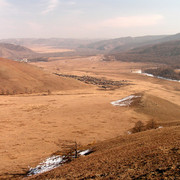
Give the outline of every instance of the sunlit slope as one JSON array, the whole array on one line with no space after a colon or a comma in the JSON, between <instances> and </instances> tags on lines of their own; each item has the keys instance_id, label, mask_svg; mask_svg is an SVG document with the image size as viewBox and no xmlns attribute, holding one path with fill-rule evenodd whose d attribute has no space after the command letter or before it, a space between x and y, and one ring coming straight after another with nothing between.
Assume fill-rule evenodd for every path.
<instances>
[{"instance_id":1,"label":"sunlit slope","mask_svg":"<svg viewBox=\"0 0 180 180\"><path fill-rule=\"evenodd\" d=\"M179 175L179 167L178 163L179 159L179 149L180 145L179 141L180 131L179 127L170 127L172 128L157 129L120 137L97 144L95 148L95 152L86 157L82 157L70 163L46 173L28 179L38 179L36 180L45 179L167 179L178 179Z\"/></svg>"},{"instance_id":2,"label":"sunlit slope","mask_svg":"<svg viewBox=\"0 0 180 180\"><path fill-rule=\"evenodd\" d=\"M43 71L40 69L31 65L25 63L21 63L6 59L0 58L0 94L14 94L25 93L44 92L51 91L64 90L80 88L88 87L87 86L75 80L68 79L56 76Z\"/></svg>"}]
</instances>

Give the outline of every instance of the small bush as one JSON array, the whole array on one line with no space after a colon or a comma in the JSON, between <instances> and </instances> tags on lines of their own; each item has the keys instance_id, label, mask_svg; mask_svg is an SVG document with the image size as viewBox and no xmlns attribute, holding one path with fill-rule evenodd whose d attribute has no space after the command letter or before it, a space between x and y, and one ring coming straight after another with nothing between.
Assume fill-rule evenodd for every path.
<instances>
[{"instance_id":1,"label":"small bush","mask_svg":"<svg viewBox=\"0 0 180 180\"><path fill-rule=\"evenodd\" d=\"M51 95L51 91L49 90L47 91L48 95Z\"/></svg>"},{"instance_id":2,"label":"small bush","mask_svg":"<svg viewBox=\"0 0 180 180\"><path fill-rule=\"evenodd\" d=\"M144 123L143 125L142 121L138 121L137 123L136 121L134 128L132 128L132 133L135 133L140 132L144 130Z\"/></svg>"},{"instance_id":3,"label":"small bush","mask_svg":"<svg viewBox=\"0 0 180 180\"><path fill-rule=\"evenodd\" d=\"M153 119L152 119L148 121L145 127L145 130L154 129L156 129L158 127L156 121Z\"/></svg>"},{"instance_id":4,"label":"small bush","mask_svg":"<svg viewBox=\"0 0 180 180\"><path fill-rule=\"evenodd\" d=\"M134 127L132 128L130 132L133 133L137 133L142 131L151 130L149 129L154 129L158 128L158 126L155 120L153 119L152 119L148 121L146 125L144 125L142 121L140 121L136 122Z\"/></svg>"}]
</instances>

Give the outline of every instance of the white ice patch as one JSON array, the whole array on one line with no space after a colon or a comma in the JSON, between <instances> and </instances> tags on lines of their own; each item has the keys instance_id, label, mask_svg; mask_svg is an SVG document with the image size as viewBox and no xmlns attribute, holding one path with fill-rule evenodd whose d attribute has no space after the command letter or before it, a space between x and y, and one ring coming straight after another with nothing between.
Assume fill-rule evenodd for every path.
<instances>
[{"instance_id":1,"label":"white ice patch","mask_svg":"<svg viewBox=\"0 0 180 180\"><path fill-rule=\"evenodd\" d=\"M90 149L85 150L78 153L83 156L88 154L92 152Z\"/></svg>"},{"instance_id":2,"label":"white ice patch","mask_svg":"<svg viewBox=\"0 0 180 180\"><path fill-rule=\"evenodd\" d=\"M156 77L154 75L147 73L141 73L141 74L151 77Z\"/></svg>"},{"instance_id":3,"label":"white ice patch","mask_svg":"<svg viewBox=\"0 0 180 180\"><path fill-rule=\"evenodd\" d=\"M142 96L129 95L131 96L129 96L124 98L116 101L111 102L112 105L115 106L128 106L132 103L134 98L137 98Z\"/></svg>"},{"instance_id":4,"label":"white ice patch","mask_svg":"<svg viewBox=\"0 0 180 180\"><path fill-rule=\"evenodd\" d=\"M142 72L142 70L135 70L137 71L133 71L131 72L141 74Z\"/></svg>"},{"instance_id":5,"label":"white ice patch","mask_svg":"<svg viewBox=\"0 0 180 180\"><path fill-rule=\"evenodd\" d=\"M63 160L63 157L59 156L53 156L48 158L43 162L39 164L39 165L34 168L30 168L29 173L28 171L28 176L31 176L37 174L43 173L51 170L58 167L67 160Z\"/></svg>"},{"instance_id":6,"label":"white ice patch","mask_svg":"<svg viewBox=\"0 0 180 180\"><path fill-rule=\"evenodd\" d=\"M56 168L62 165L62 164L67 162L67 157L59 156L59 155L57 156L52 156L48 158L44 161L34 168L30 168L29 172L28 172L27 176L30 176L46 172ZM89 149L82 151L79 152L79 156L80 155L84 156L89 154L93 151Z\"/></svg>"}]
</instances>

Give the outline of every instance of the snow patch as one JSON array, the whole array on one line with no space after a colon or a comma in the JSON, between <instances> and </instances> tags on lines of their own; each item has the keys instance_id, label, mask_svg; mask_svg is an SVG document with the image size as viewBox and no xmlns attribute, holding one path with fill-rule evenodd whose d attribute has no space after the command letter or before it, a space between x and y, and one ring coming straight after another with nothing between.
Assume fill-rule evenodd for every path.
<instances>
[{"instance_id":1,"label":"snow patch","mask_svg":"<svg viewBox=\"0 0 180 180\"><path fill-rule=\"evenodd\" d=\"M38 165L34 168L30 168L28 174L27 172L27 176L30 176L46 172L56 168L60 166L68 161L68 158L64 156L58 156L60 155L54 156L56 155L52 156L48 158L44 161ZM89 154L93 151L89 149L83 151L79 151L78 153L80 156L84 156Z\"/></svg>"},{"instance_id":2,"label":"snow patch","mask_svg":"<svg viewBox=\"0 0 180 180\"><path fill-rule=\"evenodd\" d=\"M31 176L37 174L43 173L51 170L58 167L63 163L67 161L68 160L63 159L63 157L59 156L54 156L47 158L47 159L34 168L30 168L29 173L28 171L28 176Z\"/></svg>"},{"instance_id":3,"label":"snow patch","mask_svg":"<svg viewBox=\"0 0 180 180\"><path fill-rule=\"evenodd\" d=\"M80 152L78 153L82 156L84 156L89 154L93 151L89 149L88 149Z\"/></svg>"},{"instance_id":4,"label":"snow patch","mask_svg":"<svg viewBox=\"0 0 180 180\"><path fill-rule=\"evenodd\" d=\"M131 72L141 74L142 72L142 70L135 70L137 71L133 71Z\"/></svg>"},{"instance_id":5,"label":"snow patch","mask_svg":"<svg viewBox=\"0 0 180 180\"><path fill-rule=\"evenodd\" d=\"M156 77L154 75L147 73L142 73L140 74L145 75L151 77Z\"/></svg>"},{"instance_id":6,"label":"snow patch","mask_svg":"<svg viewBox=\"0 0 180 180\"><path fill-rule=\"evenodd\" d=\"M142 96L131 95L129 96L128 96L122 99L115 101L114 101L110 103L114 106L128 106L132 103L134 98L137 98Z\"/></svg>"}]
</instances>

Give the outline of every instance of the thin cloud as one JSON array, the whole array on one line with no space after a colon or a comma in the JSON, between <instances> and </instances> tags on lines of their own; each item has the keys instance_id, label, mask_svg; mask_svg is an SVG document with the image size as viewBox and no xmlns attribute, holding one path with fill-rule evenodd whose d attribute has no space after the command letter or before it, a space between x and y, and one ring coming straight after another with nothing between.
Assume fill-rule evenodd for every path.
<instances>
[{"instance_id":1,"label":"thin cloud","mask_svg":"<svg viewBox=\"0 0 180 180\"><path fill-rule=\"evenodd\" d=\"M11 5L5 0L0 0L0 8L9 7Z\"/></svg>"},{"instance_id":2,"label":"thin cloud","mask_svg":"<svg viewBox=\"0 0 180 180\"><path fill-rule=\"evenodd\" d=\"M43 27L41 27L43 26L38 23L34 22L27 22L27 24L31 30L35 31L39 31L42 30Z\"/></svg>"},{"instance_id":3,"label":"thin cloud","mask_svg":"<svg viewBox=\"0 0 180 180\"><path fill-rule=\"evenodd\" d=\"M0 0L0 8L1 12L4 11L11 9L14 9L13 5L6 0Z\"/></svg>"},{"instance_id":4,"label":"thin cloud","mask_svg":"<svg viewBox=\"0 0 180 180\"><path fill-rule=\"evenodd\" d=\"M163 18L163 16L158 14L156 14L154 15L135 16L121 17L111 18L113 19L108 19L100 23L99 26L104 27L115 27L124 28L137 27L141 27L157 25Z\"/></svg>"},{"instance_id":5,"label":"thin cloud","mask_svg":"<svg viewBox=\"0 0 180 180\"><path fill-rule=\"evenodd\" d=\"M10 3L6 0L0 0L0 16L2 17L6 15L8 16L9 15L13 16L11 15L13 14L17 14L18 12L15 6L13 6L15 5Z\"/></svg>"},{"instance_id":6,"label":"thin cloud","mask_svg":"<svg viewBox=\"0 0 180 180\"><path fill-rule=\"evenodd\" d=\"M76 2L72 1L68 2L67 1L67 5L74 6L72 5L76 5Z\"/></svg>"},{"instance_id":7,"label":"thin cloud","mask_svg":"<svg viewBox=\"0 0 180 180\"><path fill-rule=\"evenodd\" d=\"M109 19L104 20L100 22L94 23L90 23L85 25L85 27L92 30L96 30L104 28L112 28L110 29L119 28L127 28L150 27L154 26L160 23L161 23L164 18L162 15L158 14L153 14L155 15L149 15L133 16L129 16L117 17Z\"/></svg>"},{"instance_id":8,"label":"thin cloud","mask_svg":"<svg viewBox=\"0 0 180 180\"><path fill-rule=\"evenodd\" d=\"M50 12L54 11L54 10L58 5L59 4L59 0L48 0L47 6L45 10L42 11L42 14L48 14Z\"/></svg>"}]
</instances>

